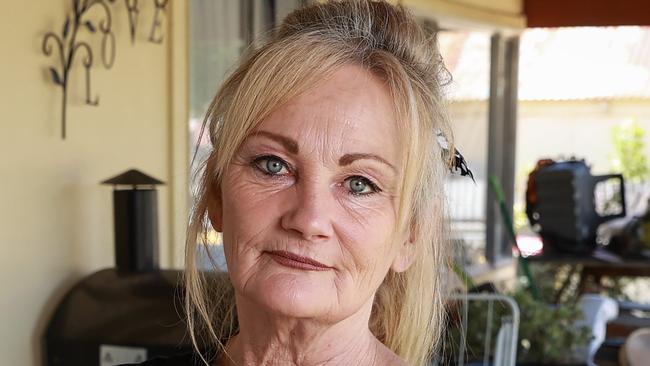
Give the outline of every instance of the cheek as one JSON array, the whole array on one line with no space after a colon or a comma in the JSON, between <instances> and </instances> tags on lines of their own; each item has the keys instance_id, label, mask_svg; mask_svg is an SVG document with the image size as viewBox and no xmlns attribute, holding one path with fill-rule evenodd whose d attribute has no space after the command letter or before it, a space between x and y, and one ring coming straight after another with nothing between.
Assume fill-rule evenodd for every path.
<instances>
[{"instance_id":1,"label":"cheek","mask_svg":"<svg viewBox=\"0 0 650 366\"><path fill-rule=\"evenodd\" d=\"M344 213L338 220L338 234L343 251L342 256L345 262L345 266L354 277L362 277L369 281L375 280L379 277L383 278L392 260L393 253L396 247L392 241L395 223L395 215L392 209L387 209L386 205L369 202L357 203L353 207L347 206Z\"/></svg>"},{"instance_id":2,"label":"cheek","mask_svg":"<svg viewBox=\"0 0 650 366\"><path fill-rule=\"evenodd\" d=\"M345 219L340 223L349 227L350 231L361 234L368 233L379 234L391 228L395 216L384 198L359 200L358 198L355 200L341 200L340 206L342 209L341 216Z\"/></svg>"},{"instance_id":3,"label":"cheek","mask_svg":"<svg viewBox=\"0 0 650 366\"><path fill-rule=\"evenodd\" d=\"M260 227L254 223L263 223L273 218L273 212L277 212L277 206L279 198L279 193L285 188L283 184L273 184L275 185L264 184L256 177L240 170L236 170L225 180L223 193L224 199L223 216L224 214L224 229L227 227L239 231L249 232L248 226Z\"/></svg>"},{"instance_id":4,"label":"cheek","mask_svg":"<svg viewBox=\"0 0 650 366\"><path fill-rule=\"evenodd\" d=\"M251 258L255 258L255 247L263 233L271 230L279 223L279 208L282 201L282 188L278 185L271 186L260 184L256 177L248 175L243 172L235 170L224 179L223 188L223 233L224 247L230 270L235 265L251 266ZM244 256L245 253L252 254Z\"/></svg>"},{"instance_id":5,"label":"cheek","mask_svg":"<svg viewBox=\"0 0 650 366\"><path fill-rule=\"evenodd\" d=\"M377 195L364 198L352 196L348 194L341 194L339 200L339 205L341 208L340 217L336 219L343 228L353 236L362 240L364 236L368 242L370 238L374 239L365 246L377 247L380 243L375 240L387 236L394 228L396 216L394 206L390 197Z\"/></svg>"}]
</instances>

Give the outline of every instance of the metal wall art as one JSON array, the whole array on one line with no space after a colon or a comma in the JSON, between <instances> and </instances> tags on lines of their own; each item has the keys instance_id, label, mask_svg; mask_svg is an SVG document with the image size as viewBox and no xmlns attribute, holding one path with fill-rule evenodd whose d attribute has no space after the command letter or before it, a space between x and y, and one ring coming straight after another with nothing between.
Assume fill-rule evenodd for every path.
<instances>
[{"instance_id":1,"label":"metal wall art","mask_svg":"<svg viewBox=\"0 0 650 366\"><path fill-rule=\"evenodd\" d=\"M62 89L62 106L61 113L62 139L66 139L66 129L68 94L68 85L70 77L70 72L79 51L83 53L82 65L85 69L86 98L85 103L96 107L99 103L99 96L92 97L90 71L94 63L93 49L87 42L78 40L79 32L87 32L91 34L101 33L101 46L100 53L102 64L106 69L110 69L114 64L116 53L116 45L115 36L112 30L112 17L109 5L117 0L71 0L72 6L72 12L66 16L60 35L53 32L46 32L42 42L42 51L46 56L50 56L56 51L59 56L58 61L59 65L49 67L50 76L53 82ZM165 10L169 0L153 0L155 9L149 41L153 43L162 43L163 39L161 28ZM130 34L133 43L135 39L138 16L138 0L125 0L129 20ZM102 17L98 22L88 19L89 11L95 8L101 9Z\"/></svg>"},{"instance_id":2,"label":"metal wall art","mask_svg":"<svg viewBox=\"0 0 650 366\"><path fill-rule=\"evenodd\" d=\"M126 9L127 9L129 23L129 27L131 42L135 43L136 30L139 12L138 4L138 0L125 0Z\"/></svg>"},{"instance_id":3,"label":"metal wall art","mask_svg":"<svg viewBox=\"0 0 650 366\"><path fill-rule=\"evenodd\" d=\"M154 8L154 15L148 40L153 43L162 43L163 41L162 31L161 29L165 10L169 0L153 0ZM139 12L139 0L125 0L128 15L130 35L132 43L135 43L135 39L138 22Z\"/></svg>"},{"instance_id":4,"label":"metal wall art","mask_svg":"<svg viewBox=\"0 0 650 366\"><path fill-rule=\"evenodd\" d=\"M163 37L161 32L163 16L164 12L169 0L153 0L155 7L155 12L149 37L149 41L155 43L163 43Z\"/></svg>"}]
</instances>

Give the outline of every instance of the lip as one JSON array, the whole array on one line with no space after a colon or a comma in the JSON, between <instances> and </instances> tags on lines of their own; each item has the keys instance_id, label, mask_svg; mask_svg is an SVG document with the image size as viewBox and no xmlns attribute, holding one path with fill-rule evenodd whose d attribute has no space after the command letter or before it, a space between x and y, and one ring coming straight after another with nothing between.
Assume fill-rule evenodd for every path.
<instances>
[{"instance_id":1,"label":"lip","mask_svg":"<svg viewBox=\"0 0 650 366\"><path fill-rule=\"evenodd\" d=\"M326 271L332 268L313 259L306 257L301 256L290 252L284 251L266 251L275 262L284 266L297 269L313 271Z\"/></svg>"}]
</instances>

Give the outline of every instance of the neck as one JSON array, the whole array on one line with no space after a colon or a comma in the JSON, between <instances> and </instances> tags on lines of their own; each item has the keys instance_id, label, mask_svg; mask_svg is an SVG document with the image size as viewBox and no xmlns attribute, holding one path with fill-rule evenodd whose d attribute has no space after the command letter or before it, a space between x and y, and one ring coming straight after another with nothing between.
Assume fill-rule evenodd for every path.
<instances>
[{"instance_id":1,"label":"neck","mask_svg":"<svg viewBox=\"0 0 650 366\"><path fill-rule=\"evenodd\" d=\"M228 342L226 349L227 353L220 359L220 365L246 366L251 365L284 365L317 366L342 365L361 365L366 366L388 364L385 359L388 354L395 356L369 331L368 324L373 302L368 303L358 312L342 320L333 322L324 322L311 319L297 319L261 312L258 307L237 296L237 304L240 332Z\"/></svg>"}]
</instances>

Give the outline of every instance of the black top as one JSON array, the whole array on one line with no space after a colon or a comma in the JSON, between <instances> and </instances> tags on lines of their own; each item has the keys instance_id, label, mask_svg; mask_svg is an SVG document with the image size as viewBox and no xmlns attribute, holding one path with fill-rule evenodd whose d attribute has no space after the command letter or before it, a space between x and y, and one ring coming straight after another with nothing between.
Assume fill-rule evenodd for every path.
<instances>
[{"instance_id":1,"label":"black top","mask_svg":"<svg viewBox=\"0 0 650 366\"><path fill-rule=\"evenodd\" d=\"M189 353L190 354L185 354L167 357L158 357L149 360L142 363L136 364L130 364L118 365L121 366L205 366L202 360L197 356L193 354Z\"/></svg>"}]
</instances>

